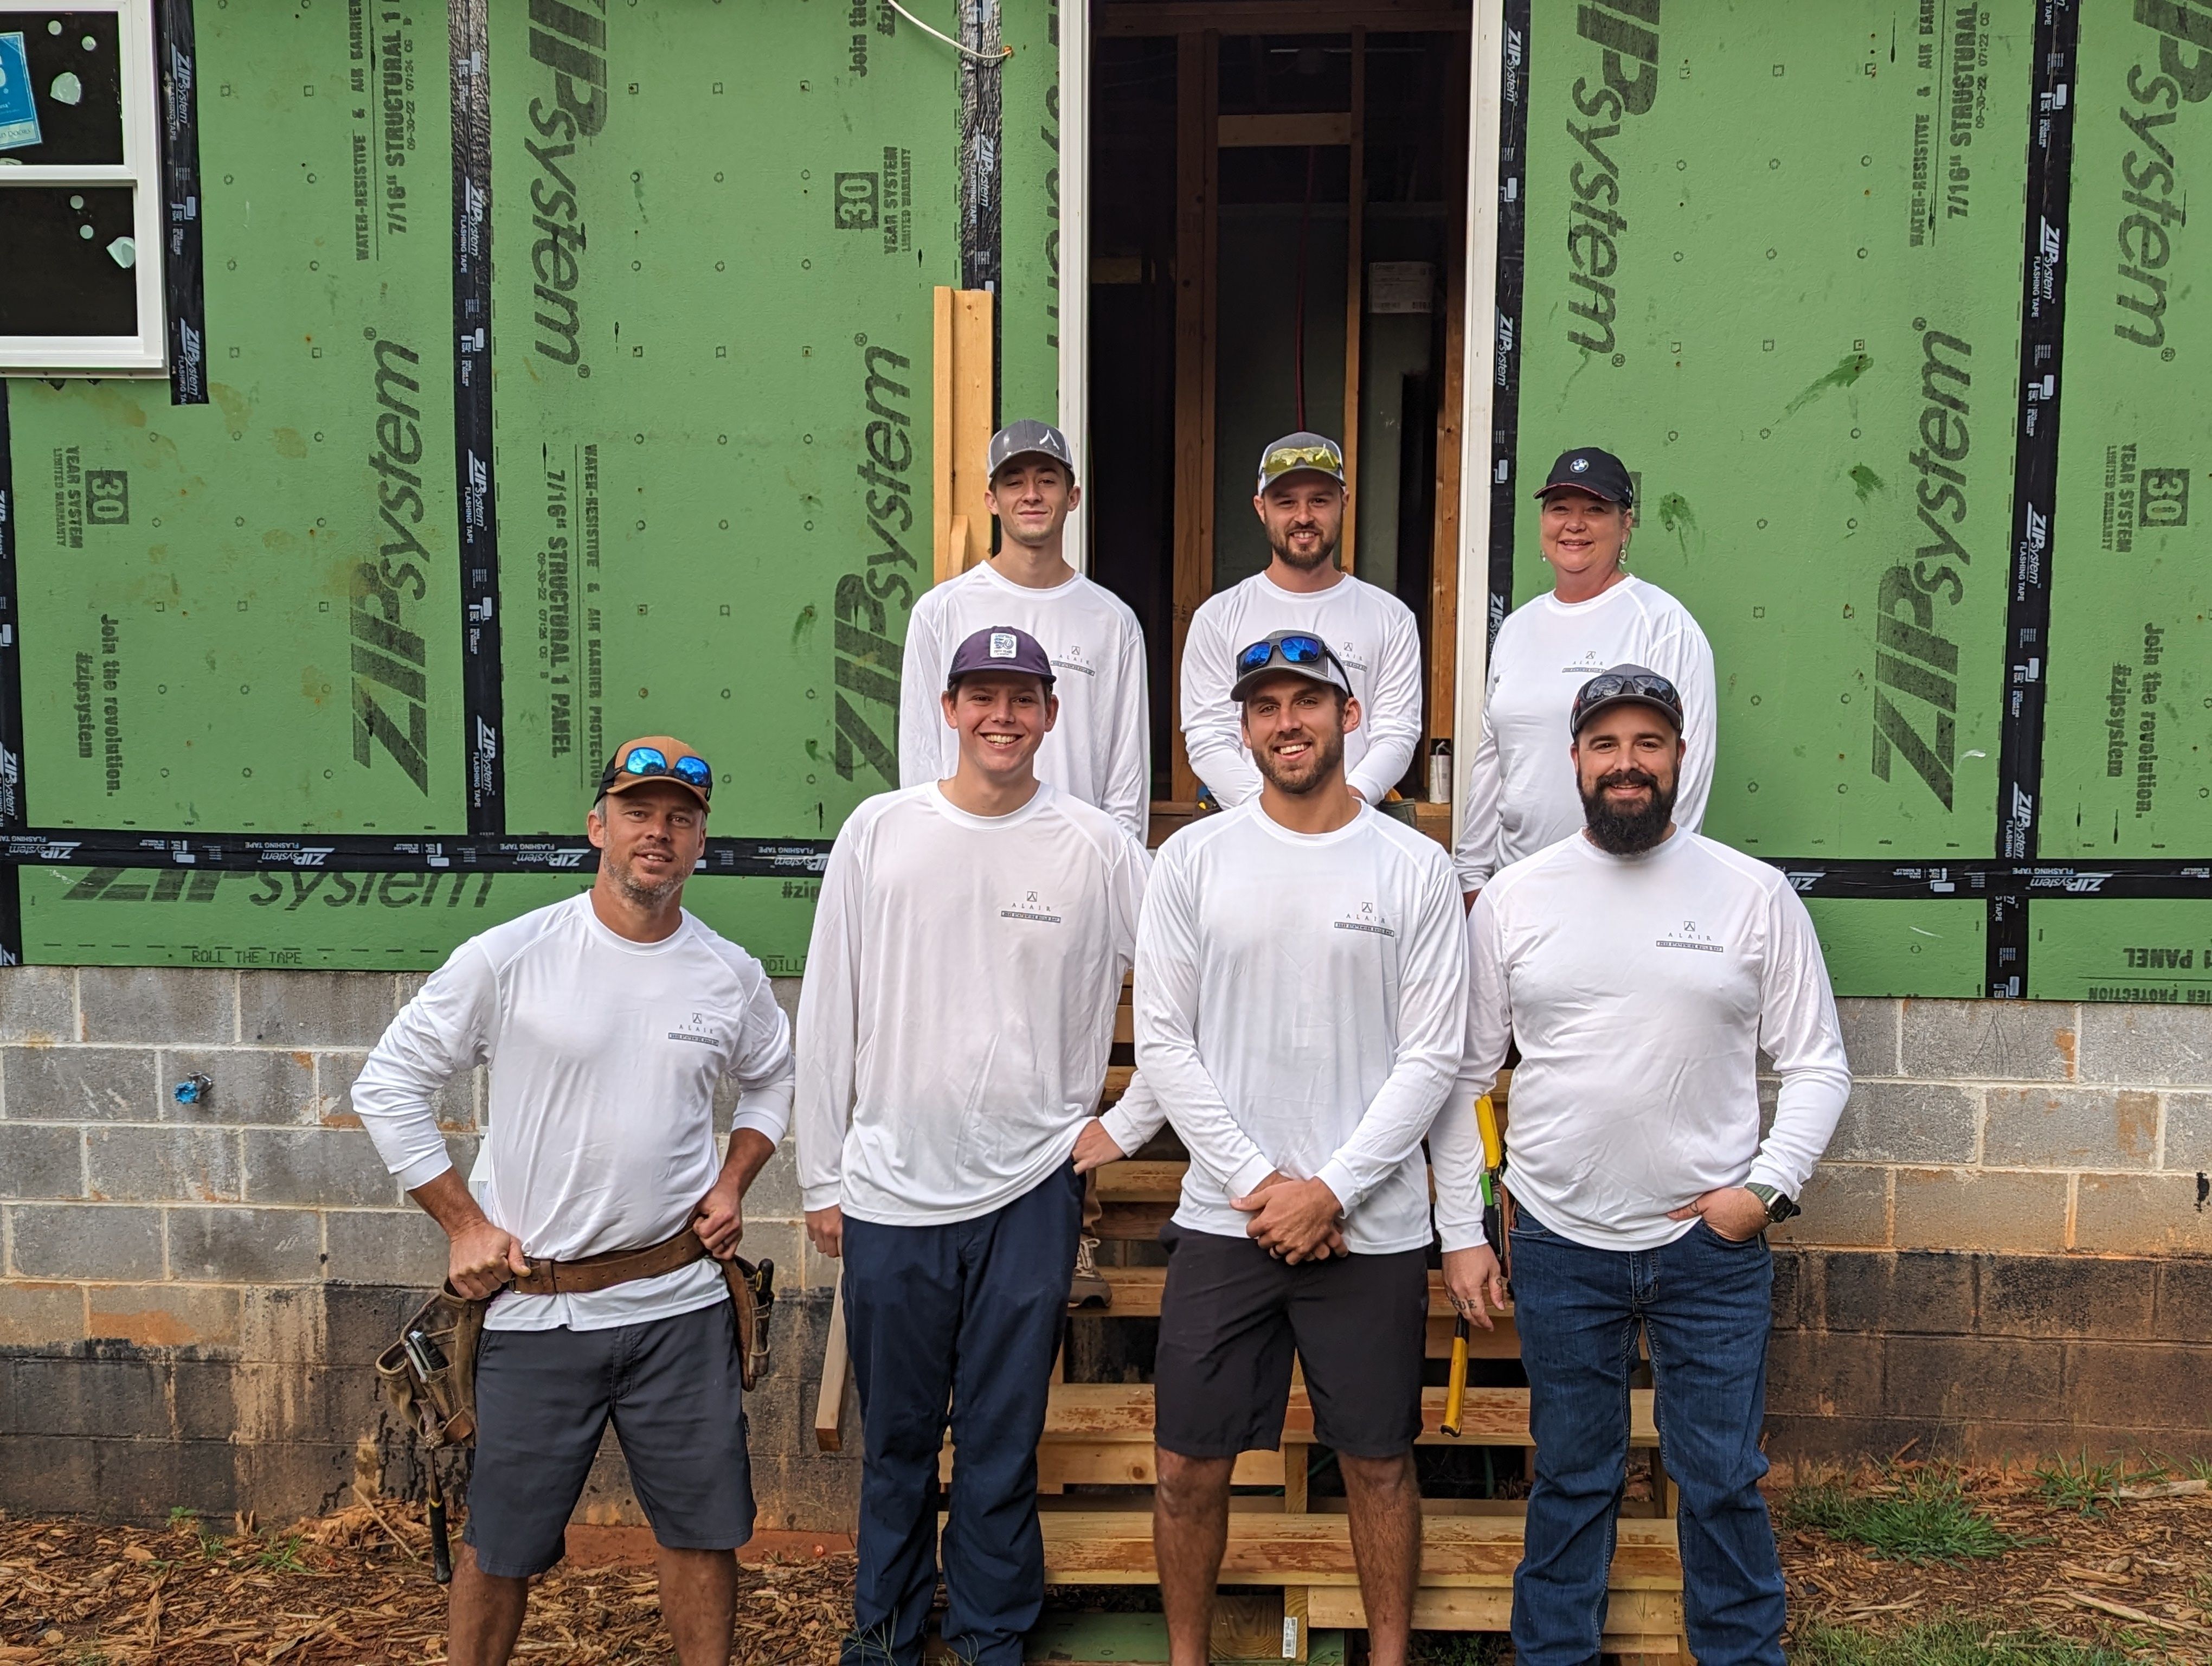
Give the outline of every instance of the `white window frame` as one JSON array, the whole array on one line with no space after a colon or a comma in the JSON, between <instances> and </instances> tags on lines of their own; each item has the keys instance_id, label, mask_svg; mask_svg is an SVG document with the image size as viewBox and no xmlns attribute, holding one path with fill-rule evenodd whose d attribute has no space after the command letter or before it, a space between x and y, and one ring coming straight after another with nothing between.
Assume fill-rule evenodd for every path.
<instances>
[{"instance_id":1,"label":"white window frame","mask_svg":"<svg viewBox=\"0 0 2212 1666\"><path fill-rule=\"evenodd\" d=\"M133 192L134 277L139 329L134 336L0 336L0 374L156 376L167 374L159 81L155 70L153 0L51 0L35 9L112 13L118 17L124 160L120 165L8 164L0 155L0 189L37 186L129 186ZM8 30L10 18L33 10L18 0L0 0L0 31Z\"/></svg>"}]
</instances>

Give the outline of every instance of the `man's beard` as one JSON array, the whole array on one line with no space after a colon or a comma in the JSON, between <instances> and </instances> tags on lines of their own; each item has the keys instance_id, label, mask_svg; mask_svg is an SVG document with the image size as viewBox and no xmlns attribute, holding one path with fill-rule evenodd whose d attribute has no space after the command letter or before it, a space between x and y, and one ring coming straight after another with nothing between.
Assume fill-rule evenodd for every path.
<instances>
[{"instance_id":1,"label":"man's beard","mask_svg":"<svg viewBox=\"0 0 2212 1666\"><path fill-rule=\"evenodd\" d=\"M1338 769L1344 754L1344 739L1341 733L1315 732L1311 734L1312 748L1304 766L1285 765L1265 748L1254 753L1255 763L1266 779L1279 791L1296 796L1313 792Z\"/></svg>"},{"instance_id":2,"label":"man's beard","mask_svg":"<svg viewBox=\"0 0 2212 1666\"><path fill-rule=\"evenodd\" d=\"M1310 556L1296 553L1289 546L1290 528L1286 527L1279 536L1270 532L1270 544L1274 556L1288 566L1302 571L1314 571L1333 561L1340 543L1341 528L1336 538L1328 539L1318 548L1317 552Z\"/></svg>"},{"instance_id":3,"label":"man's beard","mask_svg":"<svg viewBox=\"0 0 2212 1666\"><path fill-rule=\"evenodd\" d=\"M1652 773L1634 767L1610 771L1600 777L1593 790L1580 794L1591 840L1601 849L1616 855L1633 855L1653 848L1665 837L1677 796L1677 783L1670 781L1662 787ZM1632 812L1614 809L1603 794L1612 786L1644 786L1651 792L1642 808Z\"/></svg>"},{"instance_id":4,"label":"man's beard","mask_svg":"<svg viewBox=\"0 0 2212 1666\"><path fill-rule=\"evenodd\" d=\"M657 909L676 895L684 883L684 876L679 873L656 885L641 880L632 865L617 861L610 852L602 855L602 861L616 889L632 906L648 910Z\"/></svg>"}]
</instances>

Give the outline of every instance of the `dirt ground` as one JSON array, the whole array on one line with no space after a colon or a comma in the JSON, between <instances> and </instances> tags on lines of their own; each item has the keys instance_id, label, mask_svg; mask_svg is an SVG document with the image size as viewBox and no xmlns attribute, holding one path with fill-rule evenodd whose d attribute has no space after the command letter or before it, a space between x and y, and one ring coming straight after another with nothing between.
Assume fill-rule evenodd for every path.
<instances>
[{"instance_id":1,"label":"dirt ground","mask_svg":"<svg viewBox=\"0 0 2212 1666\"><path fill-rule=\"evenodd\" d=\"M427 1529L420 1509L387 1502L272 1530L220 1532L188 1517L161 1529L105 1527L72 1520L0 1519L0 1660L54 1666L356 1666L356 1663L442 1661L443 1593L428 1578ZM2170 1666L2212 1666L2212 1493L2203 1481L2158 1481L2058 1501L2031 1471L1978 1470L1960 1476L1965 1496L2017 1544L1994 1557L1948 1562L1890 1560L1815 1528L1792 1525L1787 1489L1777 1491L1794 1630L1815 1619L1878 1636L1960 1615L1988 1630L2073 1639ZM668 1660L650 1566L637 1560L577 1566L576 1557L536 1585L518 1658L582 1663ZM743 1666L829 1666L848 1622L852 1557L827 1545L818 1556L805 1546L745 1569L738 1598L737 1661ZM1854 1480L1854 1496L1876 1493L1893 1478Z\"/></svg>"}]
</instances>

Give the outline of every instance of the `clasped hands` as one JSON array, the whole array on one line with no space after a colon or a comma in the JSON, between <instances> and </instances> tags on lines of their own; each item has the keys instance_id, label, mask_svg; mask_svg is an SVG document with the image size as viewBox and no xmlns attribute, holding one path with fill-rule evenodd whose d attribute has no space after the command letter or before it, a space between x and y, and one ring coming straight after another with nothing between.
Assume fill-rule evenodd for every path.
<instances>
[{"instance_id":1,"label":"clasped hands","mask_svg":"<svg viewBox=\"0 0 2212 1666\"><path fill-rule=\"evenodd\" d=\"M1232 1207L1252 1215L1245 1231L1269 1253L1290 1264L1348 1254L1342 1231L1343 1206L1331 1189L1321 1179L1295 1180L1272 1170L1248 1195L1231 1199Z\"/></svg>"}]
</instances>

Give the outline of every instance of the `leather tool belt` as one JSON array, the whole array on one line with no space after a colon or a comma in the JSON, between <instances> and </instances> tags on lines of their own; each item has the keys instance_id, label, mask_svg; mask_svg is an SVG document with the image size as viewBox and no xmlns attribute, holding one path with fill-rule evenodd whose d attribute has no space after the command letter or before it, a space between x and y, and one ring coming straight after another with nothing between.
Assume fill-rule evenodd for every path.
<instances>
[{"instance_id":1,"label":"leather tool belt","mask_svg":"<svg viewBox=\"0 0 2212 1666\"><path fill-rule=\"evenodd\" d=\"M401 1339L380 1354L375 1369L394 1408L428 1447L472 1444L477 1432L474 1369L489 1298L462 1298L448 1282L404 1326ZM708 1256L709 1250L690 1225L666 1240L641 1250L601 1254L569 1262L538 1261L506 1286L527 1296L588 1293L672 1272ZM774 1263L733 1257L719 1264L732 1294L744 1389L750 1392L770 1359L767 1325L774 1305Z\"/></svg>"}]
</instances>

